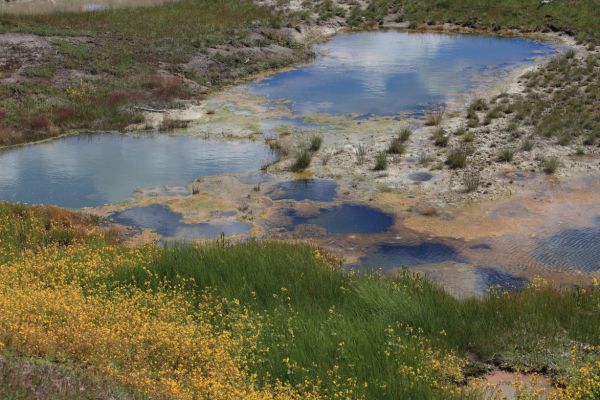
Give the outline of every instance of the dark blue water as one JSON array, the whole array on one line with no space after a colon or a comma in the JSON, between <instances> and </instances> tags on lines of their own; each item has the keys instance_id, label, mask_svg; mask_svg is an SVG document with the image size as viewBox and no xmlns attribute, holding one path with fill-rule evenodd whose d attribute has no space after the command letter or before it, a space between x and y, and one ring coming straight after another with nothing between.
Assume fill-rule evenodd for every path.
<instances>
[{"instance_id":1,"label":"dark blue water","mask_svg":"<svg viewBox=\"0 0 600 400\"><path fill-rule=\"evenodd\" d=\"M522 290L528 284L528 280L524 278L516 276L508 272L489 268L478 268L476 271L476 288L479 293L483 294L487 293L491 290L508 291L515 291Z\"/></svg>"},{"instance_id":2,"label":"dark blue water","mask_svg":"<svg viewBox=\"0 0 600 400\"><path fill-rule=\"evenodd\" d=\"M264 161L274 157L266 145L247 141L217 142L188 136L146 135L132 136L109 133L97 133L66 137L46 142L0 151L0 200L16 202L49 204L72 208L101 205L120 201L129 198L136 187L149 188L165 185L181 186L189 184L197 177L258 170Z\"/></svg>"},{"instance_id":3,"label":"dark blue water","mask_svg":"<svg viewBox=\"0 0 600 400\"><path fill-rule=\"evenodd\" d=\"M171 211L168 207L161 205L152 205L145 207L133 207L112 215L110 219L117 223L143 229L151 229L160 235L164 238L171 238L179 240L190 240L204 238L216 238L222 234L229 235L241 233L248 233L251 229L250 225L245 223L236 221L219 224L206 223L188 224L181 222L182 217L181 214Z\"/></svg>"},{"instance_id":4,"label":"dark blue water","mask_svg":"<svg viewBox=\"0 0 600 400\"><path fill-rule=\"evenodd\" d=\"M394 219L391 215L370 207L359 205L345 204L328 208L321 208L316 216L305 217L296 215L296 210L289 210L287 215L292 218L292 229L300 225L307 224L316 225L322 227L330 233L377 233L386 231L394 224Z\"/></svg>"},{"instance_id":5,"label":"dark blue water","mask_svg":"<svg viewBox=\"0 0 600 400\"><path fill-rule=\"evenodd\" d=\"M569 269L574 269L586 272L596 271L600 269L600 227L589 227L591 228L573 229L566 229L552 236L540 239L535 250L535 255L538 260L553 267Z\"/></svg>"},{"instance_id":6,"label":"dark blue water","mask_svg":"<svg viewBox=\"0 0 600 400\"><path fill-rule=\"evenodd\" d=\"M555 49L550 44L537 42L521 38L503 38L490 36L429 33L412 33L393 31L341 33L325 44L317 47L317 52L327 54L317 56L315 62L305 67L278 74L250 85L250 89L254 94L266 96L271 100L288 99L292 101L287 105L297 114L317 113L375 115L393 115L403 112L418 112L428 106L446 102L458 93L464 93L476 87L478 76L505 76L511 68L531 62L534 57L554 53Z\"/></svg>"},{"instance_id":7,"label":"dark blue water","mask_svg":"<svg viewBox=\"0 0 600 400\"><path fill-rule=\"evenodd\" d=\"M433 175L429 173L425 172L417 172L409 174L408 178L414 181L419 182L425 182L431 180L433 177Z\"/></svg>"},{"instance_id":8,"label":"dark blue water","mask_svg":"<svg viewBox=\"0 0 600 400\"><path fill-rule=\"evenodd\" d=\"M425 264L433 264L447 262L457 262L461 263L468 262L466 258L460 255L456 249L446 244L435 242L424 242L415 245L407 244L384 244L378 246L359 259L358 266L362 269L387 269L401 267L410 267Z\"/></svg>"},{"instance_id":9,"label":"dark blue water","mask_svg":"<svg viewBox=\"0 0 600 400\"><path fill-rule=\"evenodd\" d=\"M298 201L307 200L326 202L334 200L337 194L337 185L335 180L313 179L308 179L306 180L297 180L282 182L275 185L267 194L274 200L294 200Z\"/></svg>"}]
</instances>

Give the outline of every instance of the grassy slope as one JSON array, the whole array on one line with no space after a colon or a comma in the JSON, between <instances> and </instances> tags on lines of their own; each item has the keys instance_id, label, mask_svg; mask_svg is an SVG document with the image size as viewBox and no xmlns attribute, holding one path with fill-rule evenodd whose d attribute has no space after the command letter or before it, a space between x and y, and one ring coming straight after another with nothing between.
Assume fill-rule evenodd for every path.
<instances>
[{"instance_id":1,"label":"grassy slope","mask_svg":"<svg viewBox=\"0 0 600 400\"><path fill-rule=\"evenodd\" d=\"M306 55L303 48L295 48L296 56L276 59L249 56L245 53L234 52L208 57L206 69L199 73L184 69L182 65L195 56L206 57L208 49L224 46L242 51L248 47L259 49L272 44L295 47L291 42L272 28L280 23L280 18L272 9L258 6L248 0L213 1L209 0L183 0L163 6L79 14L70 13L39 16L0 16L0 32L31 33L48 37L51 48L40 51L41 61L23 71L26 79L18 83L0 83L0 145L34 140L55 135L67 129L118 129L141 118L131 105L172 106L171 100L186 98L195 93L189 82L217 87L262 69L284 65ZM9 74L19 67L30 51L23 49L15 49L16 57L8 64ZM163 72L161 76L156 75L160 68Z\"/></svg>"},{"instance_id":2,"label":"grassy slope","mask_svg":"<svg viewBox=\"0 0 600 400\"><path fill-rule=\"evenodd\" d=\"M445 22L503 28L515 28L533 31L540 31L557 30L571 33L581 40L600 42L600 0L554 0L549 4L541 6L541 0L389 0L372 0L365 16L380 20L385 15L398 12L407 20Z\"/></svg>"},{"instance_id":3,"label":"grassy slope","mask_svg":"<svg viewBox=\"0 0 600 400\"><path fill-rule=\"evenodd\" d=\"M301 382L306 375L312 382L318 377L324 380L321 390L336 390L331 378L356 378L357 389L369 398L445 398L453 396L431 383L437 380L448 386L460 376L450 373L462 364L449 356L453 350L462 356L468 353L507 367L545 371L572 377L564 383L585 385L570 368L569 351L574 345L580 352L577 362L599 357L587 346L599 344L600 304L598 289L560 292L549 288L531 289L519 294L502 294L482 300L457 300L425 281L406 274L392 281L375 276L368 277L346 276L327 268L310 246L259 242L231 247L218 245L199 249L186 247L162 251L149 267L114 265L115 269L102 280L115 288L151 285L158 292L164 291L159 281L179 281L177 276L194 277L194 283L185 282L185 295L197 301L203 288L211 287L224 297L240 299L264 325L260 338L261 360L254 366L261 383L277 377L292 383ZM149 87L159 93L164 83L149 82L157 56L176 63L192 48L168 40L190 29L213 46L230 33L235 23L199 25L207 29L201 32L187 26L173 34L163 32L146 38L136 35L151 10L140 10L139 24L129 25L126 17L113 16L93 22L69 16L0 20L4 29L56 33L55 29L69 27L62 34L81 34L81 30L92 29L94 35L117 26L134 40L114 48L113 36L93 42L93 51L67 41L56 44L79 68L93 61L118 78L115 85L101 88L99 93L108 93L130 81L130 88ZM431 1L411 2L404 8L406 19L473 22L538 29L548 25L549 19L556 28L572 30L581 37L592 37L598 32L597 1L577 2L577 6L569 7L558 1L541 11L536 9L538 2L509 1L489 2L471 1ZM0 233L1 263L20 259L20 251L56 244L67 246L86 237L89 224L59 210L2 205L0 215L10 221ZM38 352L33 355L52 358L59 354L75 363L85 363L84 358L57 348L55 352ZM370 11L375 16L390 12L400 1L376 1ZM86 238L92 249L104 246L105 238ZM45 103L39 104L23 103L37 112L47 110ZM592 399L599 394L597 374L595 392L579 398ZM421 374L408 379L410 370L419 367ZM8 350L28 354L29 349L16 347ZM9 112L9 123L20 124L19 120ZM0 337L6 339L12 332L2 331ZM12 397L30 397L13 391ZM43 85L20 90L39 90ZM415 339L412 334L420 329L422 333ZM441 360L443 369L433 367ZM361 384L366 381L370 384L365 390ZM155 28L160 32L170 24ZM114 113L121 113L121 102ZM162 11L153 18L163 18Z\"/></svg>"},{"instance_id":4,"label":"grassy slope","mask_svg":"<svg viewBox=\"0 0 600 400\"><path fill-rule=\"evenodd\" d=\"M105 238L87 234L93 223L54 209L0 205L0 247L5 258L0 266L2 288L12 297L0 299L1 304L43 289L44 302L26 312L27 320L12 319L11 315L0 316L0 345L17 354L49 358L93 368L121 364L124 356L136 368L160 358L161 372L139 371L152 379L132 382L132 388L144 393L149 386L158 393L164 390L162 380L178 368L183 389L187 389L185 348L179 349L181 339L155 345L154 339L137 340L137 334L130 338L127 333L98 355L93 348L62 341L62 335L72 335L85 343L100 334L108 338L126 328L111 324L113 315L91 315L89 310L80 315L68 293L79 293L93 306L98 298L113 298L104 307L120 311L120 302L143 298L140 308L125 308L123 318L140 310L153 315L146 323L169 328L170 320L163 321L162 313L173 313L194 322L194 309L209 310L210 319L226 319L219 324L234 335L239 326L257 342L235 344L250 348L248 369L256 374L254 386L264 388L277 380L306 386L326 398L353 390L352 398L363 393L368 399L429 399L473 397L457 391L464 375L478 369L478 365L464 360L466 355L512 368L550 372L570 385L600 385L600 377L590 362L599 355L591 346L599 346L600 288L559 291L543 286L515 294L501 293L482 299L457 300L425 280L406 273L394 279L339 273L336 263L309 245L274 242L218 243L198 248L186 246L153 251L110 250ZM192 307L151 311L154 300L161 305L172 296L188 298ZM242 320L233 307L206 302L206 289L215 298L225 298L247 309ZM92 318L91 322L71 327L69 320L60 317L64 303L76 320ZM116 251L121 255L93 262L95 271L89 269L91 254L112 254ZM583 379L572 367L590 364L590 377ZM43 249L60 244L59 252L46 257ZM122 341L129 355L109 349ZM28 249L37 249L40 261L33 255L21 256ZM29 332L44 328L48 334L41 338ZM32 271L25 289L18 283ZM124 379L118 371L112 371L112 379ZM126 322L134 329L138 316ZM248 319L258 331L245 325ZM31 306L17 302L15 308ZM570 360L572 347L578 353ZM139 258L145 252L153 256ZM82 259L78 254L90 254Z\"/></svg>"},{"instance_id":5,"label":"grassy slope","mask_svg":"<svg viewBox=\"0 0 600 400\"><path fill-rule=\"evenodd\" d=\"M582 154L586 152L585 148L593 148L600 138L600 56L596 54L580 58L576 57L574 52L568 52L564 55L556 58L539 70L526 74L522 78L526 86L524 94L495 99L495 104L490 106L483 120L484 125L488 123L496 116L508 115L510 119L506 129L511 135L509 140L515 142L522 134L518 130L521 126L530 132L530 136L522 140L522 144L527 139L532 145L537 141L546 141L563 146L573 144L580 146L577 151ZM472 119L468 122L470 126L478 126L482 121L476 119L470 111Z\"/></svg>"},{"instance_id":6,"label":"grassy slope","mask_svg":"<svg viewBox=\"0 0 600 400\"><path fill-rule=\"evenodd\" d=\"M281 243L257 242L224 247L212 246L200 248L183 247L165 250L148 269L119 269L114 273L118 281L158 284L163 278L176 283L182 278L192 278L194 290L212 287L222 296L238 299L277 322L275 328L286 329L288 318L292 318L293 337L287 337L285 343L277 343L275 339L286 332L275 331L266 341L271 351L263 371L285 379L288 367L277 362L288 356L302 368L312 369L316 376L322 376L337 362L345 366L344 374L372 384L368 398L397 398L419 393L414 387L408 389L397 374L397 365L384 355L384 350L390 339L385 330L399 322L423 332L436 349L458 349L460 354L474 353L483 360L494 360L502 365L520 369L558 373L566 369L568 361L565 357L573 343L600 344L597 328L600 324L599 294L597 290L589 295L576 291L561 292L548 288L531 289L517 294L498 294L484 299L456 300L439 288L407 272L393 280L376 276L348 276L314 262L312 247L296 246ZM404 362L415 365L423 360L413 360L408 350ZM372 383L379 381L388 385L383 390ZM426 398L432 395L424 391L418 395ZM290 298L284 302L273 294ZM282 313L282 304L290 308ZM340 353L339 342L345 345ZM302 379L301 375L290 378Z\"/></svg>"}]
</instances>

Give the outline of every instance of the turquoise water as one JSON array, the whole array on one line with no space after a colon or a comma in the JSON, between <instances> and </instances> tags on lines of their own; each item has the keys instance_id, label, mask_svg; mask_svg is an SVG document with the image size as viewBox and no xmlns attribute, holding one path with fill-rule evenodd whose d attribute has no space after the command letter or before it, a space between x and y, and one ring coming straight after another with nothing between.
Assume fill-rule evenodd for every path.
<instances>
[{"instance_id":1,"label":"turquoise water","mask_svg":"<svg viewBox=\"0 0 600 400\"><path fill-rule=\"evenodd\" d=\"M298 114L316 113L374 115L395 115L401 112L419 113L433 104L445 103L458 94L464 93L475 88L480 77L494 77L506 75L512 68L531 62L535 57L552 54L556 51L553 45L520 38L503 38L491 36L430 33L411 33L395 31L340 33L328 43L318 46L316 60L308 66L281 73L249 85L251 92L275 100L291 100L285 104Z\"/></svg>"},{"instance_id":2,"label":"turquoise water","mask_svg":"<svg viewBox=\"0 0 600 400\"><path fill-rule=\"evenodd\" d=\"M209 141L194 137L151 134L131 136L112 133L97 133L66 137L42 143L0 151L0 200L37 204L49 204L71 208L101 205L121 201L130 198L136 188L154 188L158 186L177 186L189 184L198 177L260 170L262 163L274 157L265 144L246 141L231 141L225 142Z\"/></svg>"}]
</instances>

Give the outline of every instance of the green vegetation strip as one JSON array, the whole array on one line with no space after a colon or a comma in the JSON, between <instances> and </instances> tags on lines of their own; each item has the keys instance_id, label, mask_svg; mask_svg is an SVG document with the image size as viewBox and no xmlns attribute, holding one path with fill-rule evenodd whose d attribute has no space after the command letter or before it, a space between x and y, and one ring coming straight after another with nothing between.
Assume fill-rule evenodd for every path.
<instances>
[{"instance_id":1,"label":"green vegetation strip","mask_svg":"<svg viewBox=\"0 0 600 400\"><path fill-rule=\"evenodd\" d=\"M202 307L207 291L217 298L235 299L261 322L256 364L251 365L260 382L267 383L278 380L296 385L306 381L321 382L319 389L324 394L340 390L340 382L369 399L441 399L470 397L459 390L467 376L482 373L486 368L478 359L504 368L549 373L557 382L568 385L578 383L579 366L592 365L598 358L600 315L600 287L560 290L545 285L535 285L517 293L498 292L482 299L456 299L423 278L406 271L394 278L343 272L338 261L308 244L271 241L249 241L235 244L221 241L201 246L179 246L147 250L154 255L149 263L131 261L114 264L107 275L81 282L85 292L99 286L120 293L128 288L159 293L185 293L193 304ZM111 242L109 238L89 233L96 221L55 209L35 208L3 204L0 208L0 218L5 222L0 229L0 242L6 262L20 259L22 252L58 245L67 248L77 243L86 243L90 251L99 252Z\"/></svg>"},{"instance_id":2,"label":"green vegetation strip","mask_svg":"<svg viewBox=\"0 0 600 400\"><path fill-rule=\"evenodd\" d=\"M378 21L389 15L397 15L399 20L427 23L450 23L459 24L471 27L478 27L496 29L513 29L536 32L562 31L573 35L582 42L592 41L600 44L600 0L553 0L546 2L539 0L498 0L494 1L482 0L371 0L365 13L356 14Z\"/></svg>"}]
</instances>

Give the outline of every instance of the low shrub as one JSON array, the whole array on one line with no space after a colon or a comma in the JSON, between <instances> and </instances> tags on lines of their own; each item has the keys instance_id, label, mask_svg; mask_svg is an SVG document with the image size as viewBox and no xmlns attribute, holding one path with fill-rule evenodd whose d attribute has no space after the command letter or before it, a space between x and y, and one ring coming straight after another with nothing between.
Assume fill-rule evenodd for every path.
<instances>
[{"instance_id":1,"label":"low shrub","mask_svg":"<svg viewBox=\"0 0 600 400\"><path fill-rule=\"evenodd\" d=\"M454 135L457 136L463 136L468 131L463 127L461 127L454 131Z\"/></svg>"},{"instance_id":2,"label":"low shrub","mask_svg":"<svg viewBox=\"0 0 600 400\"><path fill-rule=\"evenodd\" d=\"M535 142L530 138L526 138L522 141L521 146L521 150L526 151L531 151L533 148L535 144Z\"/></svg>"},{"instance_id":3,"label":"low shrub","mask_svg":"<svg viewBox=\"0 0 600 400\"><path fill-rule=\"evenodd\" d=\"M468 143L470 143L474 141L475 139L475 137L473 133L471 132L467 132L462 138L463 142Z\"/></svg>"},{"instance_id":4,"label":"low shrub","mask_svg":"<svg viewBox=\"0 0 600 400\"><path fill-rule=\"evenodd\" d=\"M400 132L398 136L398 139L403 143L407 142L410 138L412 134L412 130L410 128L406 127L404 127Z\"/></svg>"},{"instance_id":5,"label":"low shrub","mask_svg":"<svg viewBox=\"0 0 600 400\"><path fill-rule=\"evenodd\" d=\"M364 163L366 159L367 151L365 146L361 144L360 143L357 147L356 152L357 163L360 165L364 164Z\"/></svg>"},{"instance_id":6,"label":"low shrub","mask_svg":"<svg viewBox=\"0 0 600 400\"><path fill-rule=\"evenodd\" d=\"M489 108L487 103L485 99L481 98L476 98L471 102L469 106L469 110L478 111L485 111Z\"/></svg>"},{"instance_id":7,"label":"low shrub","mask_svg":"<svg viewBox=\"0 0 600 400\"><path fill-rule=\"evenodd\" d=\"M561 134L558 138L557 143L562 146L566 146L570 144L572 140L572 137L568 134Z\"/></svg>"}]
</instances>

